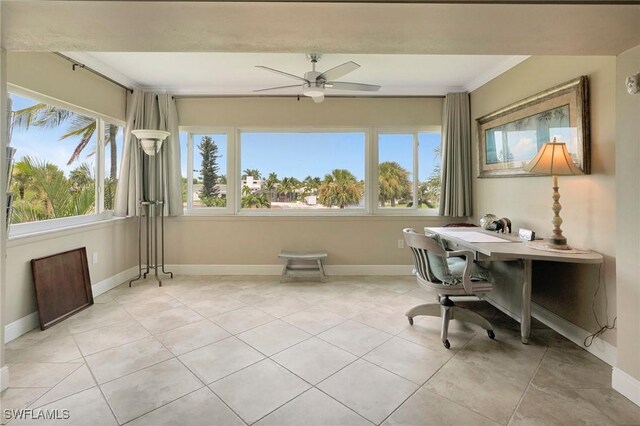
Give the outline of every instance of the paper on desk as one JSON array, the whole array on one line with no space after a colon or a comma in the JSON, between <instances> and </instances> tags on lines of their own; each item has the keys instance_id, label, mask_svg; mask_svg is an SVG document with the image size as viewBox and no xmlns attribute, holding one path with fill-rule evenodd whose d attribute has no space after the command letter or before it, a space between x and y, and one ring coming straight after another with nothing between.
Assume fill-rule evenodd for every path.
<instances>
[{"instance_id":1,"label":"paper on desk","mask_svg":"<svg viewBox=\"0 0 640 426\"><path fill-rule=\"evenodd\" d=\"M452 236L467 242L476 242L480 243L487 242L491 243L492 242L498 243L513 242L507 239L501 238L483 233L475 231L453 231L451 232L441 232L444 234Z\"/></svg>"}]
</instances>

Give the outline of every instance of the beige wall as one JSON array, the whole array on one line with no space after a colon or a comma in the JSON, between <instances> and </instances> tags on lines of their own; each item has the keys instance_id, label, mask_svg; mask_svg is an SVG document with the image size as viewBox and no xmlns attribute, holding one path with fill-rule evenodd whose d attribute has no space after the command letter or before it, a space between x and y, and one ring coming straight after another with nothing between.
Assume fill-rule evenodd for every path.
<instances>
[{"instance_id":1,"label":"beige wall","mask_svg":"<svg viewBox=\"0 0 640 426\"><path fill-rule=\"evenodd\" d=\"M86 70L77 67L74 72L70 62L52 53L14 52L7 52L7 79L10 84L42 94L58 100L72 104L106 116L120 120L125 120L126 91L118 86Z\"/></svg>"},{"instance_id":2,"label":"beige wall","mask_svg":"<svg viewBox=\"0 0 640 426\"><path fill-rule=\"evenodd\" d=\"M386 217L335 217L195 217L170 219L168 229L167 262L174 264L232 264L265 265L281 264L276 254L282 249L299 250L325 249L330 254L326 263L332 265L408 265L412 262L408 251L398 249L398 240L402 238L401 229L410 226L420 229L425 226L437 226L445 222L442 218ZM181 126L254 127L348 127L367 128L375 126L401 126L416 127L441 126L442 98L326 98L322 104L314 104L310 98L301 97L300 102L295 98L223 98L179 99L177 104Z\"/></svg>"},{"instance_id":3,"label":"beige wall","mask_svg":"<svg viewBox=\"0 0 640 426\"><path fill-rule=\"evenodd\" d=\"M264 98L178 98L177 105L181 126L272 127L321 127L418 126L441 126L441 120L443 97L428 98L335 98L327 97L323 103L315 104L310 98L301 97L299 101L294 97L280 98Z\"/></svg>"},{"instance_id":4,"label":"beige wall","mask_svg":"<svg viewBox=\"0 0 640 426\"><path fill-rule=\"evenodd\" d=\"M640 72L640 45L618 56L617 60L616 91L617 100L616 105L617 124L616 133L616 180L617 184L616 203L616 215L618 228L616 233L617 247L617 276L618 348L618 367L640 381L640 189L640 94L631 95L626 92L624 81L627 76Z\"/></svg>"},{"instance_id":5,"label":"beige wall","mask_svg":"<svg viewBox=\"0 0 640 426\"><path fill-rule=\"evenodd\" d=\"M35 296L29 260L81 247L86 247L88 258L90 274L92 285L111 277L137 264L137 228L135 219L121 219L64 231L50 232L43 235L9 240L7 244L6 299L9 303L5 303L5 325L17 320L36 311ZM91 260L93 251L98 253L98 263L94 265Z\"/></svg>"},{"instance_id":6,"label":"beige wall","mask_svg":"<svg viewBox=\"0 0 640 426\"><path fill-rule=\"evenodd\" d=\"M216 218L204 217L169 218L167 225L167 264L221 264L266 265L283 264L276 256L280 250L325 250L330 254L325 263L329 265L411 265L412 261L409 249L398 249L398 240L404 239L401 230L406 227L421 229L425 226L439 226L447 221L441 218L354 217L238 217Z\"/></svg>"},{"instance_id":7,"label":"beige wall","mask_svg":"<svg viewBox=\"0 0 640 426\"><path fill-rule=\"evenodd\" d=\"M591 120L592 174L588 176L563 176L559 178L562 209L563 231L570 244L595 250L605 257L604 266L610 322L616 314L616 300L616 204L615 159L616 57L583 57L541 56L531 58L471 93L471 113L474 120L479 117L519 100L581 75L589 75L591 102ZM474 212L476 221L486 212L510 218L516 231L519 227L534 229L539 236L548 237L552 229L551 177L521 177L511 178L474 179ZM586 330L595 331L597 327L591 308L592 299L598 284L598 270L591 266L573 266L539 263L534 268L533 301ZM474 173L477 177L477 136L474 123L473 149ZM596 302L597 312L603 320L605 303L602 290ZM609 343L616 344L616 333L609 331L602 336Z\"/></svg>"}]
</instances>

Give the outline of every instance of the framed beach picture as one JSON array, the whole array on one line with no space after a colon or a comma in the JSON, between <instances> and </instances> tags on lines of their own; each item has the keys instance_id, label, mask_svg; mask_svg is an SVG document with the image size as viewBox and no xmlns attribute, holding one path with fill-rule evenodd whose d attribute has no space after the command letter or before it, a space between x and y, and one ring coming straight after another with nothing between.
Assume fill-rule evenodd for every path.
<instances>
[{"instance_id":1,"label":"framed beach picture","mask_svg":"<svg viewBox=\"0 0 640 426\"><path fill-rule=\"evenodd\" d=\"M569 152L575 164L586 174L590 174L589 102L588 97L588 81L586 76L582 76L515 103L477 119L479 150L479 170L478 177L500 177L533 176L522 168L533 158L544 143L554 141L566 143Z\"/></svg>"}]
</instances>

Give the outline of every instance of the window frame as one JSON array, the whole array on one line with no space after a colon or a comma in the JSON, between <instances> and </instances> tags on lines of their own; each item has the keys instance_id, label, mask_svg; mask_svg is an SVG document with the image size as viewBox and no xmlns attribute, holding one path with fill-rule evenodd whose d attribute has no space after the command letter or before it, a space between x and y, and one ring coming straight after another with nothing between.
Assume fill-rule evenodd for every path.
<instances>
[{"instance_id":1,"label":"window frame","mask_svg":"<svg viewBox=\"0 0 640 426\"><path fill-rule=\"evenodd\" d=\"M104 151L105 145L104 130L106 124L114 124L124 129L126 122L72 104L7 82L7 90L8 96L13 94L67 110L96 120L96 130L95 177L95 213L91 214L73 216L14 224L10 225L7 233L9 239L16 237L68 228L113 219L113 211L104 211Z\"/></svg>"},{"instance_id":2,"label":"window frame","mask_svg":"<svg viewBox=\"0 0 640 426\"><path fill-rule=\"evenodd\" d=\"M432 133L441 134L441 126L424 126L346 127L335 126L323 127L269 127L247 126L230 127L214 126L180 126L180 133L187 133L187 205L184 215L197 216L236 216L240 217L269 216L280 217L313 216L317 217L366 216L435 217L439 216L437 209L420 209L417 205L419 178L418 133ZM241 157L241 132L288 133L340 133L353 132L364 133L365 141L364 159L365 163L365 207L360 209L279 210L263 209L241 209L241 191L239 187L242 172ZM379 134L412 134L414 141L414 171L413 175L414 195L414 207L402 209L380 208L377 180L379 175L378 150L378 138ZM194 135L227 134L227 206L222 208L210 207L193 208L192 203L193 170L195 149L193 137Z\"/></svg>"},{"instance_id":3,"label":"window frame","mask_svg":"<svg viewBox=\"0 0 640 426\"><path fill-rule=\"evenodd\" d=\"M413 139L413 169L412 173L413 197L413 206L408 208L399 209L379 206L379 189L377 184L373 189L375 197L375 202L373 206L373 214L383 216L439 216L437 209L421 209L418 204L419 174L419 133L432 133L441 134L441 126L430 126L412 127L407 126L403 127L377 127L373 129L373 158L372 165L375 170L374 177L376 184L379 178L379 136L384 134L395 135L412 135ZM402 212L396 211L401 209Z\"/></svg>"}]
</instances>

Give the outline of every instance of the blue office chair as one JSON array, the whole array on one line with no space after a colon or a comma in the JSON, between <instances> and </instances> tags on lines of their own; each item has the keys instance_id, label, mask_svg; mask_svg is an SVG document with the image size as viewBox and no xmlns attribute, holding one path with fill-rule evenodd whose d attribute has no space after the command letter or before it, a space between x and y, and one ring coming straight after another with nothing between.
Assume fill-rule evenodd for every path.
<instances>
[{"instance_id":1,"label":"blue office chair","mask_svg":"<svg viewBox=\"0 0 640 426\"><path fill-rule=\"evenodd\" d=\"M405 314L412 326L414 316L422 315L442 317L441 339L445 348L450 349L448 338L448 327L450 320L454 319L478 325L486 330L489 337L494 340L495 336L492 326L484 317L473 311L455 305L449 297L474 295L481 298L486 293L492 290L492 284L489 272L473 262L473 253L469 251L446 251L438 234L418 234L411 228L405 228L403 232L405 240L412 252L418 285L426 289L435 289L438 295L439 303L430 303L418 305L408 310Z\"/></svg>"}]
</instances>

